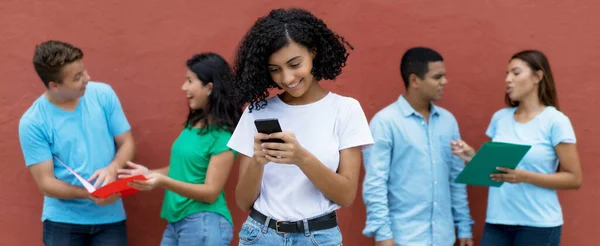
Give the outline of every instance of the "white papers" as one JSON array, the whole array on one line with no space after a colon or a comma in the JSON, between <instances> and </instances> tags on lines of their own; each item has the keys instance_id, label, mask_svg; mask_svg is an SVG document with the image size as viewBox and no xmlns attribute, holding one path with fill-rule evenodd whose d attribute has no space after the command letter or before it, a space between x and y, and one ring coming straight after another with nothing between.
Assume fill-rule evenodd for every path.
<instances>
[{"instance_id":1,"label":"white papers","mask_svg":"<svg viewBox=\"0 0 600 246\"><path fill-rule=\"evenodd\" d=\"M76 177L83 185L89 193L92 193L97 190L95 188L91 183L88 182L72 169L62 162L58 157L54 156L55 159L66 168L73 174L76 176Z\"/></svg>"}]
</instances>

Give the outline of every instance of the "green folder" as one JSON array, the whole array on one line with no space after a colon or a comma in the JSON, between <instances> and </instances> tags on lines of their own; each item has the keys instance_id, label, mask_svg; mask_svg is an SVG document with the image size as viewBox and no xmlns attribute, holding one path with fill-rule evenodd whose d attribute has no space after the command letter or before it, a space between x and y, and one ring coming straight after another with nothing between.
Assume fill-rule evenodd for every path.
<instances>
[{"instance_id":1,"label":"green folder","mask_svg":"<svg viewBox=\"0 0 600 246\"><path fill-rule=\"evenodd\" d=\"M531 147L531 145L522 145L499 142L485 142L469 163L465 166L463 170L455 180L456 183L462 183L472 185L500 187L504 182L498 182L491 179L490 175L496 173L503 173L500 171L496 170L496 167L503 167L511 169L515 169L520 162Z\"/></svg>"}]
</instances>

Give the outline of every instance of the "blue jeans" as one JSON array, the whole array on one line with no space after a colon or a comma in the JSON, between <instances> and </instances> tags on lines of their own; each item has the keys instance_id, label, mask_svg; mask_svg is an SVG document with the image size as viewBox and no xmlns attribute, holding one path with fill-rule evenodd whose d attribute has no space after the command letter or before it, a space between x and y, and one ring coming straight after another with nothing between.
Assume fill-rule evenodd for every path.
<instances>
[{"instance_id":1,"label":"blue jeans","mask_svg":"<svg viewBox=\"0 0 600 246\"><path fill-rule=\"evenodd\" d=\"M228 246L233 238L233 231L231 223L222 216L216 213L208 212L200 212L188 216L177 222L168 224L164 232L160 246L217 246L221 245Z\"/></svg>"},{"instance_id":2,"label":"blue jeans","mask_svg":"<svg viewBox=\"0 0 600 246\"><path fill-rule=\"evenodd\" d=\"M85 225L62 223L45 220L43 223L43 241L46 246L127 246L127 237L125 221L117 222L117 223L93 225Z\"/></svg>"},{"instance_id":3,"label":"blue jeans","mask_svg":"<svg viewBox=\"0 0 600 246\"><path fill-rule=\"evenodd\" d=\"M545 228L539 227L517 226L494 224L486 223L481 241L481 246L556 246L560 245L562 226Z\"/></svg>"},{"instance_id":4,"label":"blue jeans","mask_svg":"<svg viewBox=\"0 0 600 246\"><path fill-rule=\"evenodd\" d=\"M315 231L311 231L305 220L305 228L309 229L303 233L278 233L267 226L269 222L268 220L264 225L249 217L242 226L239 235L240 240L239 245L270 245L285 246L297 245L334 246L338 246L342 245L342 237L340 229L337 226L329 229Z\"/></svg>"}]
</instances>

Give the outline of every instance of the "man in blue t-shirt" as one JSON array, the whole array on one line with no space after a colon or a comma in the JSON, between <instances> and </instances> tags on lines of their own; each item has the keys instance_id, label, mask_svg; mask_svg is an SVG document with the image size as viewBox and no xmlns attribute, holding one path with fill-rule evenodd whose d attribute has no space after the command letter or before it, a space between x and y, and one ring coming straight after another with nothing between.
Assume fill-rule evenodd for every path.
<instances>
[{"instance_id":1,"label":"man in blue t-shirt","mask_svg":"<svg viewBox=\"0 0 600 246\"><path fill-rule=\"evenodd\" d=\"M45 93L35 100L31 106L20 119L19 128L20 142L26 164L39 188L44 195L44 202L42 215L43 227L43 240L46 245L109 245L114 246L127 245L125 222L126 217L121 199L116 195L103 199L92 196L65 166L70 168L97 187L111 183L117 178L117 169L126 167L126 162L133 159L135 150L134 141L129 125L116 94L110 86L103 83L91 82L83 62L83 52L78 48L70 44L58 41L48 41L36 46L33 61L35 70L46 87Z\"/></svg>"}]
</instances>

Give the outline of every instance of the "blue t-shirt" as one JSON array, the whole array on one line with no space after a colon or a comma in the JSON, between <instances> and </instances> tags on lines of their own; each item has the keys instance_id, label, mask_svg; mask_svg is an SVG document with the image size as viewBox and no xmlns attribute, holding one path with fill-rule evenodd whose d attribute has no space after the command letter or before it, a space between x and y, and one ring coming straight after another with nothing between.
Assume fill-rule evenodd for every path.
<instances>
[{"instance_id":1,"label":"blue t-shirt","mask_svg":"<svg viewBox=\"0 0 600 246\"><path fill-rule=\"evenodd\" d=\"M19 137L26 165L28 166L52 159L54 155L84 178L88 179L97 170L108 166L115 156L116 152L114 137L130 130L130 126L124 114L118 98L112 88L107 84L95 82L89 82L86 87L86 91L73 112L62 110L53 104L43 95L37 99L21 118L19 125ZM112 205L99 206L89 199L78 199L66 200L48 197L44 197L42 221L47 220L57 222L79 224L102 224L119 222L126 218L121 199ZM54 159L54 174L57 179L76 186L84 186L64 166Z\"/></svg>"},{"instance_id":2,"label":"blue t-shirt","mask_svg":"<svg viewBox=\"0 0 600 246\"><path fill-rule=\"evenodd\" d=\"M519 123L514 120L514 115L516 108L506 108L496 111L485 134L495 142L503 142L533 145L529 151L518 165L517 168L539 173L549 174L557 172L559 159L553 147L561 143L575 143L576 139L574 131L569 118L555 108L548 105L538 116L526 123ZM495 224L516 225L539 227L555 227L563 224L562 210L555 190L541 187L526 183L513 184L504 183L500 188L491 187L489 190L486 222Z\"/></svg>"}]
</instances>

